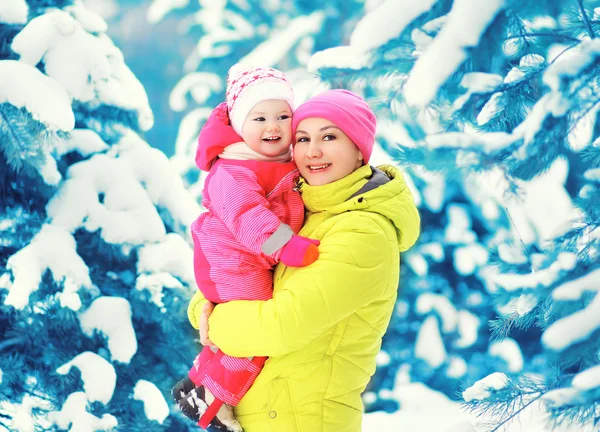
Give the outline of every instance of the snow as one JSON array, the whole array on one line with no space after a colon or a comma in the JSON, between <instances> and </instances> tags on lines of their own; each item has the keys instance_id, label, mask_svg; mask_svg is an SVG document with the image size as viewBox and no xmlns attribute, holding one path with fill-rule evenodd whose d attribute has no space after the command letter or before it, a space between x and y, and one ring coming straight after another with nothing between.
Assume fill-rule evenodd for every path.
<instances>
[{"instance_id":1,"label":"snow","mask_svg":"<svg viewBox=\"0 0 600 432\"><path fill-rule=\"evenodd\" d=\"M447 244L467 244L475 242L477 238L476 234L471 229L471 219L465 208L459 204L452 204L448 206L447 211L448 224L446 227L444 235L444 242Z\"/></svg>"},{"instance_id":2,"label":"snow","mask_svg":"<svg viewBox=\"0 0 600 432\"><path fill-rule=\"evenodd\" d=\"M587 180L596 181L600 181L600 168L592 168L585 171L584 176ZM600 138L599 138L595 140L594 145L595 146L600 146Z\"/></svg>"},{"instance_id":3,"label":"snow","mask_svg":"<svg viewBox=\"0 0 600 432\"><path fill-rule=\"evenodd\" d=\"M363 419L362 431L369 432L429 431L436 432L469 432L486 431L490 429L484 417L478 418L464 410L459 402L452 401L442 394L428 388L419 382L400 385L393 391L394 399L399 401L401 408L396 412L390 414L380 411L366 414ZM511 421L506 423L498 432L550 432L593 432L598 430L592 425L593 421L585 425L565 423L550 429L550 419L544 403L533 402Z\"/></svg>"},{"instance_id":4,"label":"snow","mask_svg":"<svg viewBox=\"0 0 600 432\"><path fill-rule=\"evenodd\" d=\"M455 0L449 13L446 24L426 50L419 58L409 74L403 89L404 95L409 105L424 107L430 103L446 80L466 58L468 49L477 45L482 34L495 17L504 6L505 0L491 0L483 2L476 0ZM390 14L389 19L397 19L397 14ZM410 2L409 4L420 3L424 2Z\"/></svg>"},{"instance_id":5,"label":"snow","mask_svg":"<svg viewBox=\"0 0 600 432\"><path fill-rule=\"evenodd\" d=\"M518 373L522 371L524 366L524 359L519 345L513 338L506 338L502 340L492 342L489 346L488 351L490 355L502 358L508 364L508 370L512 373Z\"/></svg>"},{"instance_id":6,"label":"snow","mask_svg":"<svg viewBox=\"0 0 600 432\"><path fill-rule=\"evenodd\" d=\"M34 417L33 411L39 408L46 410L52 409L49 403L46 399L33 396L29 394L24 394L20 404L12 404L6 401L0 402L0 414L7 414L12 423L9 423L12 429L6 429L12 432L33 432L37 430L41 427L48 426ZM36 430L36 422L38 427Z\"/></svg>"},{"instance_id":7,"label":"snow","mask_svg":"<svg viewBox=\"0 0 600 432\"><path fill-rule=\"evenodd\" d=\"M498 246L498 253L501 260L507 263L512 264L524 264L528 262L528 259L523 250L522 246L510 245L504 243Z\"/></svg>"},{"instance_id":8,"label":"snow","mask_svg":"<svg viewBox=\"0 0 600 432\"><path fill-rule=\"evenodd\" d=\"M99 152L103 152L109 149L109 145L104 142L97 133L89 129L74 129L69 134L68 139L60 140L55 147L56 156L59 158L68 153L76 151L82 156L86 157Z\"/></svg>"},{"instance_id":9,"label":"snow","mask_svg":"<svg viewBox=\"0 0 600 432\"><path fill-rule=\"evenodd\" d=\"M138 380L134 388L133 399L139 400L143 403L145 416L149 419L156 421L162 425L169 415L169 407L162 394L155 384L146 380Z\"/></svg>"},{"instance_id":10,"label":"snow","mask_svg":"<svg viewBox=\"0 0 600 432\"><path fill-rule=\"evenodd\" d=\"M564 81L575 77L600 56L600 40L593 39L589 41L583 41L576 49L570 50L550 64L543 74L543 82L552 90L539 99L525 120L512 132L516 135L524 137L524 144L521 148L518 156L523 159L527 156L528 145L532 142L537 133L541 130L542 125L547 116L551 115L558 118L564 116L571 108L572 103L578 99L562 93Z\"/></svg>"},{"instance_id":11,"label":"snow","mask_svg":"<svg viewBox=\"0 0 600 432\"><path fill-rule=\"evenodd\" d=\"M144 88L124 62L122 52L104 35L95 36L85 31L82 24L65 11L55 10L32 19L20 33L15 36L11 46L12 50L21 56L19 61L34 66L43 60L46 74L57 81L67 92L71 98L97 106L103 104L116 106L137 113L140 126L144 131L151 128L154 120ZM71 67L65 68L66 63Z\"/></svg>"},{"instance_id":12,"label":"snow","mask_svg":"<svg viewBox=\"0 0 600 432\"><path fill-rule=\"evenodd\" d=\"M518 229L524 237L526 230L523 226L527 223L531 224L535 230L535 234L542 244L557 238L572 229L578 218L577 210L565 186L569 171L569 163L561 157L553 162L548 170L529 182L524 182L519 184L521 190L522 202L515 201L506 203L512 218ZM528 244L532 240L523 238L524 243Z\"/></svg>"},{"instance_id":13,"label":"snow","mask_svg":"<svg viewBox=\"0 0 600 432\"><path fill-rule=\"evenodd\" d=\"M138 253L137 270L138 274L147 273L158 273L167 272L182 280L189 286L195 286L195 280L192 263L193 263L193 250L185 241L181 236L173 233L168 233L160 242L145 244L138 249Z\"/></svg>"},{"instance_id":14,"label":"snow","mask_svg":"<svg viewBox=\"0 0 600 432\"><path fill-rule=\"evenodd\" d=\"M407 257L403 258L405 263L408 265L415 274L422 277L428 274L429 269L429 265L427 261L424 256L413 251L412 253L409 253Z\"/></svg>"},{"instance_id":15,"label":"snow","mask_svg":"<svg viewBox=\"0 0 600 432\"><path fill-rule=\"evenodd\" d=\"M67 172L67 179L47 206L47 212L53 224L72 232L82 226L92 233L100 228L102 238L108 243L137 245L162 239L166 235L166 230L157 210L143 187L130 171L125 161L112 158L104 154L96 154L89 159L72 165ZM104 199L101 204L99 194L104 194Z\"/></svg>"},{"instance_id":16,"label":"snow","mask_svg":"<svg viewBox=\"0 0 600 432\"><path fill-rule=\"evenodd\" d=\"M446 372L447 376L457 379L463 377L467 373L468 369L468 365L466 361L462 357L458 356L451 356L449 359L449 363L448 368Z\"/></svg>"},{"instance_id":17,"label":"snow","mask_svg":"<svg viewBox=\"0 0 600 432\"><path fill-rule=\"evenodd\" d=\"M415 357L424 360L430 367L435 368L439 367L446 361L447 355L444 345L444 343L439 330L437 318L432 315L426 318L419 329L415 345Z\"/></svg>"},{"instance_id":18,"label":"snow","mask_svg":"<svg viewBox=\"0 0 600 432\"><path fill-rule=\"evenodd\" d=\"M178 112L188 109L187 94L191 94L195 103L201 105L206 104L208 99L214 94L222 91L224 83L223 78L216 74L205 72L195 72L186 75L178 82L169 95L169 105L172 110Z\"/></svg>"},{"instance_id":19,"label":"snow","mask_svg":"<svg viewBox=\"0 0 600 432\"><path fill-rule=\"evenodd\" d=\"M543 64L545 60L544 57L538 54L527 54L520 59L519 66L524 67L534 67L539 66ZM514 80L511 80L507 82L511 82Z\"/></svg>"},{"instance_id":20,"label":"snow","mask_svg":"<svg viewBox=\"0 0 600 432\"><path fill-rule=\"evenodd\" d=\"M231 54L233 50L229 44L255 37L257 31L246 18L225 8L226 2L222 0L209 2L202 1L202 7L193 17L194 23L203 28L205 34L199 39L195 50L186 60L184 66L185 71L190 72L203 69L201 66L202 61L223 57Z\"/></svg>"},{"instance_id":21,"label":"snow","mask_svg":"<svg viewBox=\"0 0 600 432\"><path fill-rule=\"evenodd\" d=\"M476 382L462 393L465 402L469 402L473 400L483 400L491 395L491 391L504 389L508 383L508 379L506 375L498 372L495 372Z\"/></svg>"},{"instance_id":22,"label":"snow","mask_svg":"<svg viewBox=\"0 0 600 432\"><path fill-rule=\"evenodd\" d=\"M169 273L164 272L149 275L145 274L139 275L136 280L136 290L148 290L151 294L151 301L156 304L159 308L163 308L164 304L162 300L164 296L163 291L162 293L163 288L176 289L183 289L183 285Z\"/></svg>"},{"instance_id":23,"label":"snow","mask_svg":"<svg viewBox=\"0 0 600 432\"><path fill-rule=\"evenodd\" d=\"M592 292L600 290L600 269L596 269L585 275L576 279L567 282L554 289L551 296L556 300L578 300L587 292Z\"/></svg>"},{"instance_id":24,"label":"snow","mask_svg":"<svg viewBox=\"0 0 600 432\"><path fill-rule=\"evenodd\" d=\"M389 365L391 361L391 357L386 351L380 350L376 356L376 366L381 367Z\"/></svg>"},{"instance_id":25,"label":"snow","mask_svg":"<svg viewBox=\"0 0 600 432\"><path fill-rule=\"evenodd\" d=\"M95 299L86 311L80 313L79 317L81 329L86 335L91 337L95 331L101 332L107 339L107 344L113 360L123 363L129 363L131 359L137 351L137 341L131 318L132 314L130 303L125 298L119 297L114 297L102 296Z\"/></svg>"},{"instance_id":26,"label":"snow","mask_svg":"<svg viewBox=\"0 0 600 432\"><path fill-rule=\"evenodd\" d=\"M386 0L376 8L365 15L356 25L350 37L350 45L363 52L371 50L383 45L393 39L399 37L403 30L416 18L420 15L428 11L434 4L437 0L424 0L416 2L407 2L403 0Z\"/></svg>"},{"instance_id":27,"label":"snow","mask_svg":"<svg viewBox=\"0 0 600 432\"><path fill-rule=\"evenodd\" d=\"M586 307L566 317L560 319L555 322L546 330L542 336L542 343L548 348L559 352L564 350L573 344L588 339L600 326L600 294L596 294L592 302Z\"/></svg>"},{"instance_id":28,"label":"snow","mask_svg":"<svg viewBox=\"0 0 600 432\"><path fill-rule=\"evenodd\" d=\"M317 73L321 69L329 68L331 67L358 70L364 68L369 67L371 63L371 56L359 48L352 46L338 46L340 47L329 48L313 54L308 63L307 68L308 72Z\"/></svg>"},{"instance_id":29,"label":"snow","mask_svg":"<svg viewBox=\"0 0 600 432\"><path fill-rule=\"evenodd\" d=\"M349 45L326 49L313 54L307 66L308 72L317 73L321 69L330 67L354 69L359 69L370 66L370 51L398 37L409 24L417 17L431 8L436 0L425 0L418 2L406 2L402 0L386 0L369 11L356 25L350 37ZM318 22L319 28L322 23Z\"/></svg>"},{"instance_id":30,"label":"snow","mask_svg":"<svg viewBox=\"0 0 600 432\"><path fill-rule=\"evenodd\" d=\"M0 104L7 102L18 108L25 108L34 118L42 123L51 131L61 130L66 131L73 129L75 122L74 116L71 106L71 99L65 90L53 79L45 75L33 66L20 61L10 60L0 60Z\"/></svg>"},{"instance_id":31,"label":"snow","mask_svg":"<svg viewBox=\"0 0 600 432\"><path fill-rule=\"evenodd\" d=\"M208 108L198 108L191 111L184 117L179 126L178 133L175 143L175 153L171 160L172 165L177 172L183 175L191 170L196 170L195 159L197 144L198 134L202 126L210 115L213 110ZM202 175L201 180L206 176Z\"/></svg>"},{"instance_id":32,"label":"snow","mask_svg":"<svg viewBox=\"0 0 600 432\"><path fill-rule=\"evenodd\" d=\"M556 281L562 272L572 270L575 266L577 262L576 255L572 253L564 252L559 254L559 258L548 267L534 272L522 274L515 274L511 273L505 274L492 274L491 278L493 282L502 288L508 291L514 291L527 288L535 288L541 286L545 287L549 286Z\"/></svg>"},{"instance_id":33,"label":"snow","mask_svg":"<svg viewBox=\"0 0 600 432\"><path fill-rule=\"evenodd\" d=\"M112 149L118 159L134 177L137 181L145 187L148 196L154 205L168 210L170 215L181 225L186 227L184 232L188 233L188 228L202 211L201 207L186 189L182 179L174 169L166 155L161 151L152 147L132 131L126 133Z\"/></svg>"},{"instance_id":34,"label":"snow","mask_svg":"<svg viewBox=\"0 0 600 432\"><path fill-rule=\"evenodd\" d=\"M45 183L49 185L54 186L58 185L62 178L57 166L56 161L52 156L47 149L44 149L41 154L42 158L41 161L37 161L32 164L38 171Z\"/></svg>"},{"instance_id":35,"label":"snow","mask_svg":"<svg viewBox=\"0 0 600 432\"><path fill-rule=\"evenodd\" d=\"M466 276L473 275L477 268L484 266L488 262L489 254L487 249L479 243L475 243L457 248L454 249L454 258L453 263L457 273Z\"/></svg>"},{"instance_id":36,"label":"snow","mask_svg":"<svg viewBox=\"0 0 600 432\"><path fill-rule=\"evenodd\" d=\"M401 410L391 414L380 411L366 414L363 419L362 430L366 432L372 431L383 432L414 431L434 431L447 432L449 427L459 424L471 424L471 419L470 415L461 411L460 404L449 399L443 394L430 389L421 383L409 383L396 387L393 392L394 398L400 402Z\"/></svg>"},{"instance_id":37,"label":"snow","mask_svg":"<svg viewBox=\"0 0 600 432\"><path fill-rule=\"evenodd\" d=\"M117 0L82 0L87 9L97 14L106 19L109 19L115 17L119 11L119 5L117 4Z\"/></svg>"},{"instance_id":38,"label":"snow","mask_svg":"<svg viewBox=\"0 0 600 432\"><path fill-rule=\"evenodd\" d=\"M443 27L446 24L448 16L444 15L429 21L420 28L414 28L411 34L411 38L415 46L415 50L412 54L416 56L421 54L431 43L434 39L434 35L438 33Z\"/></svg>"},{"instance_id":39,"label":"snow","mask_svg":"<svg viewBox=\"0 0 600 432\"><path fill-rule=\"evenodd\" d=\"M459 348L467 348L472 346L477 340L479 328L481 324L481 319L476 315L466 310L458 310L458 331L460 338L453 345Z\"/></svg>"},{"instance_id":40,"label":"snow","mask_svg":"<svg viewBox=\"0 0 600 432\"><path fill-rule=\"evenodd\" d=\"M163 20L166 15L173 10L180 9L185 7L189 4L189 0L153 0L148 8L147 13L147 19L150 23L155 24Z\"/></svg>"},{"instance_id":41,"label":"snow","mask_svg":"<svg viewBox=\"0 0 600 432\"><path fill-rule=\"evenodd\" d=\"M116 384L117 377L115 369L106 359L90 351L86 351L78 355L68 362L56 369L56 372L62 375L67 375L73 366L80 370L83 383L83 387L86 397L89 402L100 402L106 405L109 403L113 395Z\"/></svg>"},{"instance_id":42,"label":"snow","mask_svg":"<svg viewBox=\"0 0 600 432\"><path fill-rule=\"evenodd\" d=\"M558 389L552 390L544 394L541 399L551 407L555 408L567 405L575 405L580 399L581 395L581 391L577 389L573 388L560 388Z\"/></svg>"},{"instance_id":43,"label":"snow","mask_svg":"<svg viewBox=\"0 0 600 432\"><path fill-rule=\"evenodd\" d=\"M550 65L543 74L543 82L555 92L560 92L562 89L562 83L564 79L575 77L579 74L600 56L600 40L592 39L588 41L584 41L580 44L578 52L573 51L567 56L563 56Z\"/></svg>"},{"instance_id":44,"label":"snow","mask_svg":"<svg viewBox=\"0 0 600 432\"><path fill-rule=\"evenodd\" d=\"M29 12L29 8L25 0L3 0L0 4L0 23L9 24L25 24L27 21L27 17Z\"/></svg>"},{"instance_id":45,"label":"snow","mask_svg":"<svg viewBox=\"0 0 600 432\"><path fill-rule=\"evenodd\" d=\"M437 262L441 262L445 259L445 254L443 245L439 242L432 242L430 243L424 244L418 249L422 254L430 257Z\"/></svg>"},{"instance_id":46,"label":"snow","mask_svg":"<svg viewBox=\"0 0 600 432\"><path fill-rule=\"evenodd\" d=\"M7 263L7 269L12 271L14 279L4 303L18 309L23 309L28 304L31 293L37 290L47 269L52 273L54 281L58 284L65 282L73 283L78 289L83 287L87 288L92 286L88 268L85 263L77 253L75 240L70 233L57 226L45 224L28 245L10 257Z\"/></svg>"},{"instance_id":47,"label":"snow","mask_svg":"<svg viewBox=\"0 0 600 432\"><path fill-rule=\"evenodd\" d=\"M461 80L460 86L467 89L467 92L456 100L453 105L453 110L460 110L473 94L482 93L486 93L492 91L504 82L502 76L495 74L479 72L471 72L465 74Z\"/></svg>"},{"instance_id":48,"label":"snow","mask_svg":"<svg viewBox=\"0 0 600 432\"><path fill-rule=\"evenodd\" d=\"M92 33L105 33L108 28L106 21L98 14L85 8L83 4L78 2L74 4L67 6L63 9L71 14L82 26L85 31Z\"/></svg>"},{"instance_id":49,"label":"snow","mask_svg":"<svg viewBox=\"0 0 600 432\"><path fill-rule=\"evenodd\" d=\"M600 386L600 365L596 365L578 373L572 380L572 385L578 389L583 390L589 390L594 389Z\"/></svg>"},{"instance_id":50,"label":"snow","mask_svg":"<svg viewBox=\"0 0 600 432\"><path fill-rule=\"evenodd\" d=\"M455 331L458 320L457 310L447 297L439 294L428 293L424 293L418 296L416 303L416 312L422 315L428 314L434 311L437 313L440 318L442 325L442 332L447 333Z\"/></svg>"},{"instance_id":51,"label":"snow","mask_svg":"<svg viewBox=\"0 0 600 432\"><path fill-rule=\"evenodd\" d=\"M100 418L93 415L86 410L88 401L84 392L76 392L69 395L62 407L61 411L53 412L49 413L49 418L59 429L71 432L83 432L106 431L110 430L118 426L118 422L116 418L109 414L105 414Z\"/></svg>"},{"instance_id":52,"label":"snow","mask_svg":"<svg viewBox=\"0 0 600 432\"><path fill-rule=\"evenodd\" d=\"M248 54L237 62L240 64L251 65L274 66L280 62L298 42L302 38L318 32L321 28L322 24L326 17L323 11L318 10L309 15L296 17L285 25L284 29L272 32L270 38L257 46Z\"/></svg>"},{"instance_id":53,"label":"snow","mask_svg":"<svg viewBox=\"0 0 600 432\"><path fill-rule=\"evenodd\" d=\"M445 147L469 149L481 147L482 150L487 153L494 153L512 145L516 139L513 135L502 132L490 132L482 134L473 134L461 132L446 132L448 133L435 134L427 136L426 139L427 147L434 149Z\"/></svg>"}]
</instances>

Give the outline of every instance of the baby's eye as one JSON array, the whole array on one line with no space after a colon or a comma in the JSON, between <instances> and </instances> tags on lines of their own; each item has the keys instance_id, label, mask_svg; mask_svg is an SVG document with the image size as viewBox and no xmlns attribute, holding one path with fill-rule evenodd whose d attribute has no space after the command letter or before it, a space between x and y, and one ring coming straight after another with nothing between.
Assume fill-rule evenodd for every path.
<instances>
[{"instance_id":1,"label":"baby's eye","mask_svg":"<svg viewBox=\"0 0 600 432\"><path fill-rule=\"evenodd\" d=\"M262 122L266 120L265 119L264 117L258 117L254 119L254 121L258 121Z\"/></svg>"},{"instance_id":2,"label":"baby's eye","mask_svg":"<svg viewBox=\"0 0 600 432\"><path fill-rule=\"evenodd\" d=\"M279 118L279 120L286 120L290 118L290 116L286 114L285 115L281 115Z\"/></svg>"},{"instance_id":3,"label":"baby's eye","mask_svg":"<svg viewBox=\"0 0 600 432\"><path fill-rule=\"evenodd\" d=\"M323 135L323 140L326 141L332 140L336 139L336 136L332 134L328 134L324 136Z\"/></svg>"}]
</instances>

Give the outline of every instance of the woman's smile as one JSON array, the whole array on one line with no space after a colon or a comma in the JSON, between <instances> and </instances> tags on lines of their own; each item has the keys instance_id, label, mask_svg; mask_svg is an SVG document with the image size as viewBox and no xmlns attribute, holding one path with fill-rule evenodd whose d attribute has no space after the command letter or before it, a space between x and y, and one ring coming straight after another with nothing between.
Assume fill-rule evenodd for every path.
<instances>
[{"instance_id":1,"label":"woman's smile","mask_svg":"<svg viewBox=\"0 0 600 432\"><path fill-rule=\"evenodd\" d=\"M313 164L312 165L308 165L309 170L313 173L320 173L325 171L333 165L330 163L324 163L326 164L321 164L317 165Z\"/></svg>"}]
</instances>

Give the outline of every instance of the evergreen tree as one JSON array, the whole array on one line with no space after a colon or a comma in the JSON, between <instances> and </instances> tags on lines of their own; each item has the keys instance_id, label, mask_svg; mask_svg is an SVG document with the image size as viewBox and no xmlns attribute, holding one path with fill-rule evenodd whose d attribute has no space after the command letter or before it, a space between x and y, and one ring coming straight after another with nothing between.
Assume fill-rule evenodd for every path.
<instances>
[{"instance_id":1,"label":"evergreen tree","mask_svg":"<svg viewBox=\"0 0 600 432\"><path fill-rule=\"evenodd\" d=\"M143 87L124 62L121 52L106 35L106 23L77 2L65 0L14 0L0 4L0 427L13 431L52 430L185 430L197 427L179 414L170 401L169 388L185 374L198 349L184 309L195 288L187 226L201 210L163 153L150 147L141 136L154 122Z\"/></svg>"},{"instance_id":2,"label":"evergreen tree","mask_svg":"<svg viewBox=\"0 0 600 432\"><path fill-rule=\"evenodd\" d=\"M408 364L395 379L426 380L433 387L449 388L446 376L417 368L410 355L419 357L419 338L413 348L410 332L430 333L439 347L436 366L452 365L460 355L466 362L465 385L491 374L462 393L470 408L480 415L492 430L500 430L510 419L540 403L554 427L566 419L587 426L600 423L598 284L598 227L597 194L600 168L598 116L600 3L594 0L506 1L451 0L411 2L389 0L379 3L359 22L346 45L315 53L308 68L333 86L350 87L363 93L378 110L380 142L394 159L403 164L422 196L423 232L420 245L405 255L403 273L404 299L384 343L385 351L377 374L383 382L392 380L397 364ZM433 319L418 323L417 315L435 309L441 330L457 328L454 309L471 311L483 318L476 341L464 349L453 341L451 330L440 339ZM498 354L508 361L504 370L482 353ZM385 402L380 395L370 400L378 407ZM438 195L439 205L431 206L431 197ZM439 293L445 297L433 297L424 291ZM485 351L489 333L493 340Z\"/></svg>"}]
</instances>

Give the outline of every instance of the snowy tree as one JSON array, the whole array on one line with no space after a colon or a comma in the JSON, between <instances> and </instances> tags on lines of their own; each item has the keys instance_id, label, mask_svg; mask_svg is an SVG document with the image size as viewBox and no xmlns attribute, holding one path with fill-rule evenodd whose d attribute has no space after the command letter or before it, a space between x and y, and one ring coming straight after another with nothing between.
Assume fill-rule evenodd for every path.
<instances>
[{"instance_id":1,"label":"snowy tree","mask_svg":"<svg viewBox=\"0 0 600 432\"><path fill-rule=\"evenodd\" d=\"M390 369L396 380L421 380L409 356L424 357L430 367L446 367L446 377L458 365L465 372L465 384L496 371L463 393L469 407L482 416L490 430L498 430L526 408L535 405L544 409L552 426L567 420L589 426L600 421L600 403L598 317L599 220L597 191L600 171L598 114L600 3L594 0L512 1L449 0L412 2L389 0L378 3L356 26L347 44L318 52L310 59L309 68L332 86L346 86L362 92L379 111L379 141L395 161L402 163L422 196L423 232L420 245L404 257L403 298L384 347L379 374ZM450 339L452 328L460 329L462 310L480 315L479 334L467 352ZM420 333L414 348L404 337L407 331ZM428 380L432 386L446 387L445 377ZM503 371L491 357L506 359ZM487 350L481 336L493 335ZM381 399L371 396L372 403L381 405ZM430 345L428 350L418 349L421 343ZM475 355L486 351L487 359ZM394 361L402 363L396 373Z\"/></svg>"},{"instance_id":2,"label":"snowy tree","mask_svg":"<svg viewBox=\"0 0 600 432\"><path fill-rule=\"evenodd\" d=\"M106 22L74 0L12 0L0 2L0 426L12 431L55 430L85 431L106 430L186 430L190 423L170 403L169 388L185 373L198 348L184 311L195 288L187 226L201 210L165 155L145 142L142 133L153 126L153 118L144 89L124 61L121 52L106 35Z\"/></svg>"}]
</instances>

